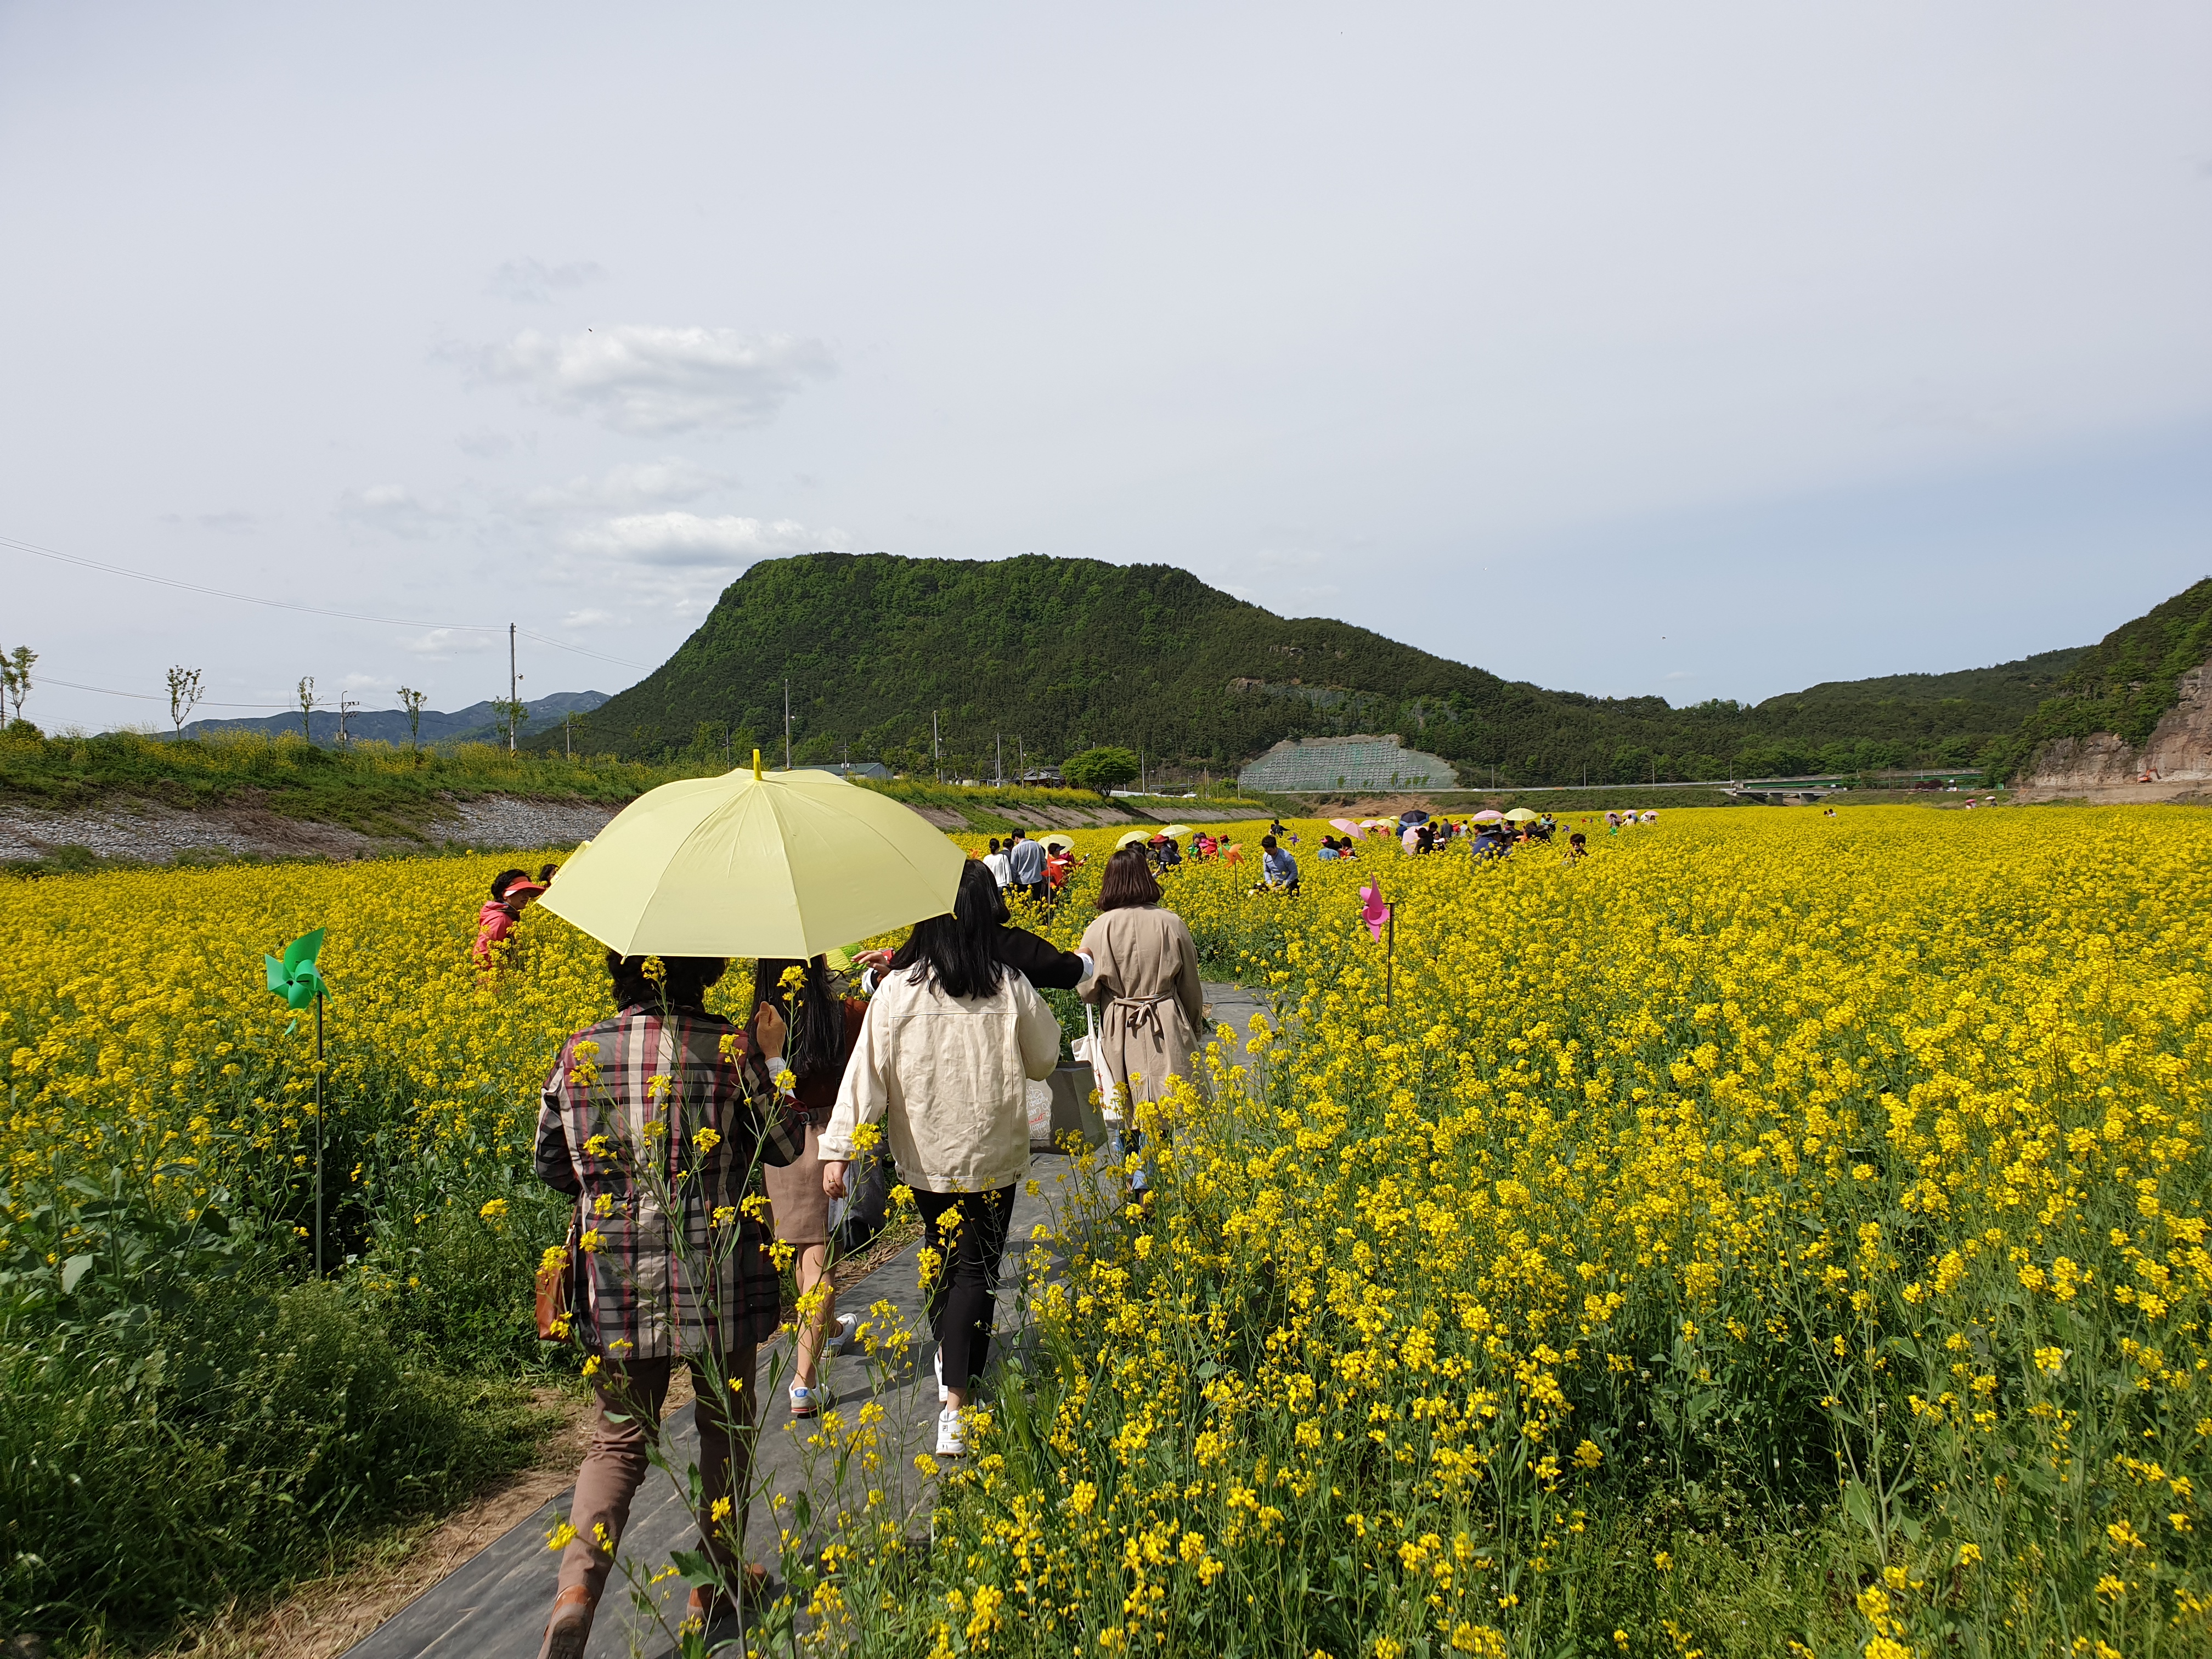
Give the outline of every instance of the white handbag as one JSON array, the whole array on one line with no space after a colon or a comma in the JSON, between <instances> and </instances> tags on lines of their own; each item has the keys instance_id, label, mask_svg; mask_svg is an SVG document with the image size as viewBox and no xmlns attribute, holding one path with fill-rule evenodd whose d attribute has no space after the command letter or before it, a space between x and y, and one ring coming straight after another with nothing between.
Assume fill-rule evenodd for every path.
<instances>
[{"instance_id":1,"label":"white handbag","mask_svg":"<svg viewBox=\"0 0 2212 1659\"><path fill-rule=\"evenodd\" d=\"M1119 1088L1105 1064L1094 1008L1085 1004L1086 1037L1076 1040L1071 1046L1077 1061L1091 1066L1101 1096L1103 1116L1110 1123L1121 1123L1123 1116Z\"/></svg>"}]
</instances>

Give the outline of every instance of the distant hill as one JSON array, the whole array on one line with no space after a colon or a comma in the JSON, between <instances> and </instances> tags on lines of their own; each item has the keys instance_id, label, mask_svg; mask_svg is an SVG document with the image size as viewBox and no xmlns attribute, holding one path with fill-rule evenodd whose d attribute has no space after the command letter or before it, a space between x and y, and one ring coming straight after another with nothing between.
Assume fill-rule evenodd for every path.
<instances>
[{"instance_id":1,"label":"distant hill","mask_svg":"<svg viewBox=\"0 0 2212 1659\"><path fill-rule=\"evenodd\" d=\"M425 709L420 716L420 741L425 745L451 746L465 741L505 742L506 732L489 699L449 713ZM524 737L550 731L558 749L561 718L569 713L588 714L609 702L606 694L589 690L556 693L525 702L528 714L520 729ZM404 745L410 740L409 720L404 709L355 710L346 720L347 734L354 740L380 740ZM297 713L263 717L214 719L188 722L182 730L185 737L198 737L224 730L247 730L273 733L301 732L301 716ZM308 733L318 744L336 744L339 720L335 709L315 709Z\"/></svg>"},{"instance_id":2,"label":"distant hill","mask_svg":"<svg viewBox=\"0 0 2212 1659\"><path fill-rule=\"evenodd\" d=\"M784 678L788 675L798 759L877 758L914 774L932 771L931 717L937 711L948 775L991 776L1000 734L1010 775L1018 750L1031 764L1107 742L1143 749L1150 763L1221 775L1285 738L1390 732L1453 762L1464 780L1521 784L1626 781L1966 763L2011 735L2079 653L2057 652L1992 668L1820 685L1753 706L1720 700L1676 709L1659 697L1609 699L1510 681L1333 619L1284 619L1173 568L1030 556L991 562L826 553L759 562L725 591L713 612L665 664L581 723L592 750L645 759L758 747L781 760Z\"/></svg>"},{"instance_id":3,"label":"distant hill","mask_svg":"<svg viewBox=\"0 0 2212 1659\"><path fill-rule=\"evenodd\" d=\"M1756 706L1753 715L1763 729L1783 739L1803 735L1825 743L1825 734L1847 729L1875 741L1904 741L1928 753L1963 734L1978 744L2018 726L2061 683L2089 647L2067 647L1994 666L1937 674L1906 674L1822 684L1768 699Z\"/></svg>"}]
</instances>

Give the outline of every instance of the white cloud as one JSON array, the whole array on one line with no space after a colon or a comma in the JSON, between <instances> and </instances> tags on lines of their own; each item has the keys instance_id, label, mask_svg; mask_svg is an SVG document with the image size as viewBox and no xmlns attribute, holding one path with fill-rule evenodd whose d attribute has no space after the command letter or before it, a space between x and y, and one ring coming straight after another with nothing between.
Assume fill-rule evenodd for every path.
<instances>
[{"instance_id":1,"label":"white cloud","mask_svg":"<svg viewBox=\"0 0 2212 1659\"><path fill-rule=\"evenodd\" d=\"M813 530L792 520L765 520L732 514L708 518L688 513L673 511L620 516L572 535L571 544L580 550L609 555L629 562L662 567L743 568L760 557L818 550L842 539L842 532Z\"/></svg>"},{"instance_id":2,"label":"white cloud","mask_svg":"<svg viewBox=\"0 0 2212 1659\"><path fill-rule=\"evenodd\" d=\"M434 658L462 653L481 653L490 649L500 641L496 634L477 629L459 629L441 628L434 629L417 638L404 641L402 647L416 655Z\"/></svg>"},{"instance_id":3,"label":"white cloud","mask_svg":"<svg viewBox=\"0 0 2212 1659\"><path fill-rule=\"evenodd\" d=\"M406 539L426 539L455 516L449 508L421 497L404 485L392 483L374 485L341 493L335 512L341 520Z\"/></svg>"},{"instance_id":4,"label":"white cloud","mask_svg":"<svg viewBox=\"0 0 2212 1659\"><path fill-rule=\"evenodd\" d=\"M595 627L615 625L624 620L605 610L586 608L573 611L564 616L560 625L566 629L575 630Z\"/></svg>"},{"instance_id":5,"label":"white cloud","mask_svg":"<svg viewBox=\"0 0 2212 1659\"><path fill-rule=\"evenodd\" d=\"M836 370L822 343L779 335L752 337L728 329L621 324L559 337L526 330L507 343L483 349L474 360L474 374L484 382L526 387L538 401L563 412L593 415L618 431L644 434L763 424L809 380L828 378Z\"/></svg>"},{"instance_id":6,"label":"white cloud","mask_svg":"<svg viewBox=\"0 0 2212 1659\"><path fill-rule=\"evenodd\" d=\"M494 295L524 303L544 303L550 301L556 291L572 290L607 276L607 271L595 262L579 262L550 264L533 258L526 257L503 262L494 273L487 291Z\"/></svg>"},{"instance_id":7,"label":"white cloud","mask_svg":"<svg viewBox=\"0 0 2212 1659\"><path fill-rule=\"evenodd\" d=\"M705 468L684 458L670 456L656 461L617 465L596 479L580 476L562 485L548 486L532 491L523 499L523 511L533 516L584 509L623 509L690 501L734 482L728 475Z\"/></svg>"}]
</instances>

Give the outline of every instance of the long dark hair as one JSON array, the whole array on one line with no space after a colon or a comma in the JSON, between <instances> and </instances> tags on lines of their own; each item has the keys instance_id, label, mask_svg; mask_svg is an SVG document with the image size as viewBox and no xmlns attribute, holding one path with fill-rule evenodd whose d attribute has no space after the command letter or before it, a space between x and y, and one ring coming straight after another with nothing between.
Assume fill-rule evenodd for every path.
<instances>
[{"instance_id":1,"label":"long dark hair","mask_svg":"<svg viewBox=\"0 0 2212 1659\"><path fill-rule=\"evenodd\" d=\"M647 963L654 959L646 956L624 957L611 949L605 958L617 1008L641 1006L651 1011L665 1006L673 1011L703 1012L706 991L720 981L728 965L724 958L660 957L665 976L657 983L646 971Z\"/></svg>"},{"instance_id":2,"label":"long dark hair","mask_svg":"<svg viewBox=\"0 0 2212 1659\"><path fill-rule=\"evenodd\" d=\"M746 1014L749 1030L752 1013L763 1001L777 1006L791 1024L784 1056L791 1070L801 1079L836 1073L844 1056L844 1006L822 955L801 963L795 959L763 957L757 961L754 973L751 1010ZM784 974L792 968L802 968L805 976L796 993L796 1010L784 1008L787 994L780 983Z\"/></svg>"},{"instance_id":3,"label":"long dark hair","mask_svg":"<svg viewBox=\"0 0 2212 1659\"><path fill-rule=\"evenodd\" d=\"M1098 907L1101 913L1116 908L1142 907L1158 903L1163 891L1152 871L1143 848L1134 845L1116 851L1109 860L1103 877Z\"/></svg>"},{"instance_id":4,"label":"long dark hair","mask_svg":"<svg viewBox=\"0 0 2212 1659\"><path fill-rule=\"evenodd\" d=\"M978 861L970 860L963 866L953 913L919 921L890 963L893 971L911 969L915 983L925 971L933 975L948 995L962 999L991 994L998 989L1005 971L994 951L993 935L1008 915L994 876Z\"/></svg>"}]
</instances>

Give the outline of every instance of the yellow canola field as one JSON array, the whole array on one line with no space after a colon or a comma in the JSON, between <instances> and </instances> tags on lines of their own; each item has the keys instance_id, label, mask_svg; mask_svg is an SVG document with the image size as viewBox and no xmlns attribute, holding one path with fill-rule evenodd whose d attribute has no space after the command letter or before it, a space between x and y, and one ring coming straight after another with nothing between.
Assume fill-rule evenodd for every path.
<instances>
[{"instance_id":1,"label":"yellow canola field","mask_svg":"<svg viewBox=\"0 0 2212 1659\"><path fill-rule=\"evenodd\" d=\"M449 1187L504 1181L558 1039L601 1009L605 976L589 943L550 918L525 917L520 963L493 978L478 975L468 954L492 875L520 859L465 860L131 872L0 885L0 923L12 945L0 969L0 1043L9 1101L0 1135L1 1236L71 1183L187 1212L209 1200L310 1215L313 1024L266 990L262 957L318 926L329 930L319 964L331 988L326 1030L332 1196L374 1179L377 1158L417 1173L431 1159Z\"/></svg>"},{"instance_id":2,"label":"yellow canola field","mask_svg":"<svg viewBox=\"0 0 2212 1659\"><path fill-rule=\"evenodd\" d=\"M1254 872L1192 868L1173 879L1170 899L1216 960L1277 994L1279 1033L1257 1058L1218 1048L1214 1073L1148 1126L1158 1194L1149 1211L1105 1179L1066 1284L1035 1285L1057 1364L1048 1411L1011 1408L1006 1462L967 1475L970 1580L951 1594L939 1630L949 1645L973 1630L980 1589L1005 1616L1108 1649L1188 1650L1200 1631L1277 1631L1270 1652L1551 1651L1571 1627L1613 1648L1607 1613L1593 1638L1585 1530L1608 1504L1641 1504L1662 1487L1764 1494L1832 1516L1854 1575L1841 1594L1842 1638L1886 1659L1973 1632L1971 1651L2172 1651L2212 1644L2200 1535L2212 1477L2206 1251L2207 921L2212 921L2212 818L2173 810L1939 811L1928 809L1671 811L1630 832L1578 817L1507 862L1408 857L1383 844L1348 866L1311 857L1318 830L1302 823L1303 896L1252 891ZM1389 1007L1383 948L1358 921L1358 888L1371 879L1398 908ZM1643 1575L1684 1646L1710 1632L1671 1602L1666 1553ZM1674 1635L1624 1631L1620 1643L1675 1651ZM1567 830L1585 828L1590 856L1569 863Z\"/></svg>"},{"instance_id":3,"label":"yellow canola field","mask_svg":"<svg viewBox=\"0 0 2212 1659\"><path fill-rule=\"evenodd\" d=\"M938 1650L1433 1653L1589 1650L1734 1649L1645 1546L1646 1626L1599 1596L1588 1547L1607 1516L1692 1486L1829 1516L1822 1546L1850 1552L1841 1648L1802 1628L1814 1651L2180 1652L2212 1648L2199 1498L2212 1474L2204 1214L2211 821L2178 809L1943 811L1917 808L1680 811L1614 837L1595 823L1587 861L1533 848L1494 867L1372 843L1349 866L1314 858L1322 825L1295 823L1305 891L1293 901L1256 891L1257 826L1237 826L1247 863L1188 867L1168 881L1215 978L1272 988L1279 1030L1255 1055L1218 1044L1211 1075L1145 1125L1157 1199L1132 1212L1110 1171L1065 1244L1065 1276L1030 1287L1043 1342L1027 1389L1006 1390L990 1449L948 1486L926 1598L899 1597ZM70 877L0 885L7 1114L0 1124L0 1251L67 1261L86 1208L105 1195L184 1213L211 1203L306 1217L313 1030L264 989L260 956L317 925L328 927L331 1171L350 1240L445 1209L495 1232L523 1194L534 1097L562 1036L605 1011L598 949L546 914L525 917L517 961L486 977L468 961L477 908L503 858ZM1046 926L1064 943L1081 931L1115 831L1085 831L1076 894ZM1360 885L1376 878L1397 908L1395 973L1358 918Z\"/></svg>"}]
</instances>

